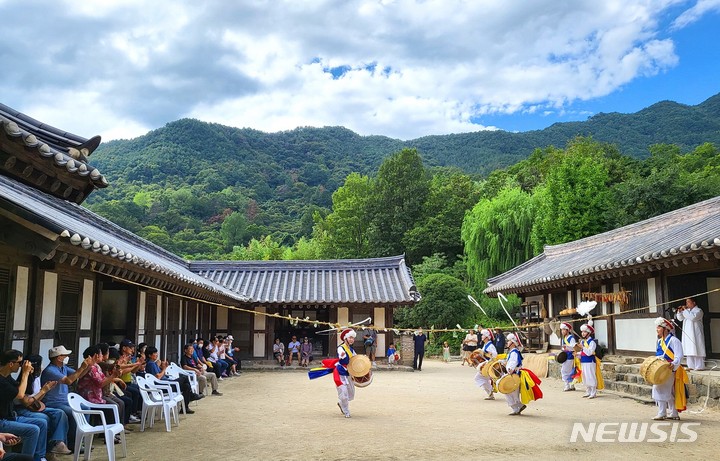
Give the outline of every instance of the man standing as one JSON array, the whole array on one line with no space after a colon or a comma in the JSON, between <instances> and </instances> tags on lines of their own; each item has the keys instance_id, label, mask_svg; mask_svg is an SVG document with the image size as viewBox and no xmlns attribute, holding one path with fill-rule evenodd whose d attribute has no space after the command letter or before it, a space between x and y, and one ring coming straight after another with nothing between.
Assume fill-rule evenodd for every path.
<instances>
[{"instance_id":1,"label":"man standing","mask_svg":"<svg viewBox=\"0 0 720 461\"><path fill-rule=\"evenodd\" d=\"M674 327L670 321L662 317L658 317L655 321L656 331L658 337L656 351L656 356L661 357L671 364L673 372L670 378L660 384L654 384L652 387L652 397L655 401L658 407L658 414L652 419L657 420L664 420L668 418L668 411L670 420L679 420L678 411L683 411L685 408L685 403L681 396L676 395L675 388L676 376L682 379L686 377L685 370L680 366L683 356L683 346L679 340L672 334ZM679 403L677 397L681 397Z\"/></svg>"},{"instance_id":2,"label":"man standing","mask_svg":"<svg viewBox=\"0 0 720 461\"><path fill-rule=\"evenodd\" d=\"M682 347L687 359L687 365L690 370L703 370L706 353L703 326L703 313L702 309L698 307L693 297L685 299L685 305L678 308L676 315L676 319L683 322L682 329Z\"/></svg>"},{"instance_id":3,"label":"man standing","mask_svg":"<svg viewBox=\"0 0 720 461\"><path fill-rule=\"evenodd\" d=\"M422 327L419 327L413 338L414 342L414 347L413 370L421 371L424 352L425 343L427 340L427 336L423 332Z\"/></svg>"},{"instance_id":4,"label":"man standing","mask_svg":"<svg viewBox=\"0 0 720 461\"><path fill-rule=\"evenodd\" d=\"M505 341L506 343L505 337L502 331L502 329L496 327L495 332L495 338L493 342L497 352L500 354L504 353L505 349Z\"/></svg>"}]
</instances>

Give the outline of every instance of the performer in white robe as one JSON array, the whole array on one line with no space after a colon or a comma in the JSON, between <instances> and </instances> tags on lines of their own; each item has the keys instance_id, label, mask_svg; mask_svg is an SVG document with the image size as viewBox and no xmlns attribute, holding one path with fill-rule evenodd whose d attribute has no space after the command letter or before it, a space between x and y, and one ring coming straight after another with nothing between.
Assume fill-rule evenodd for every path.
<instances>
[{"instance_id":1,"label":"performer in white robe","mask_svg":"<svg viewBox=\"0 0 720 461\"><path fill-rule=\"evenodd\" d=\"M567 356L567 360L561 364L561 376L564 383L564 391L574 391L575 387L573 381L576 370L574 357L574 347L576 344L576 340L572 330L572 326L568 323L562 323L560 327L562 340L561 338L562 351L566 352Z\"/></svg>"},{"instance_id":2,"label":"performer in white robe","mask_svg":"<svg viewBox=\"0 0 720 461\"><path fill-rule=\"evenodd\" d=\"M658 413L654 420L664 420L668 418L674 420L679 420L678 410L675 404L675 375L681 363L683 356L683 347L680 341L672 333L674 326L670 321L662 317L658 317L655 321L657 336L658 334L656 356L662 357L672 364L673 373L671 377L661 384L654 384L652 387L652 397L655 401L658 407Z\"/></svg>"},{"instance_id":3,"label":"performer in white robe","mask_svg":"<svg viewBox=\"0 0 720 461\"><path fill-rule=\"evenodd\" d=\"M599 367L597 363L596 351L597 343L593 337L594 333L594 327L589 324L582 324L581 329L582 338L581 343L582 349L580 354L581 372L582 381L586 388L586 393L581 397L586 397L590 399L596 398L597 390L604 388L602 378L598 376Z\"/></svg>"},{"instance_id":4,"label":"performer in white robe","mask_svg":"<svg viewBox=\"0 0 720 461\"><path fill-rule=\"evenodd\" d=\"M522 366L522 357L518 349L520 342L515 333L509 333L506 338L507 347L509 350L505 364L507 373L511 374L514 373L519 374ZM505 394L507 404L513 411L509 415L520 415L521 413L526 407L520 400L520 393L519 388L508 394Z\"/></svg>"},{"instance_id":5,"label":"performer in white robe","mask_svg":"<svg viewBox=\"0 0 720 461\"><path fill-rule=\"evenodd\" d=\"M481 372L483 365L487 365L488 361L498 356L498 353L493 343L493 336L491 331L484 328L481 332L481 338L483 342L482 350L485 361L481 363L477 366L477 372L474 379L477 385L483 389L488 395L484 400L495 400L491 378L483 376Z\"/></svg>"},{"instance_id":6,"label":"performer in white robe","mask_svg":"<svg viewBox=\"0 0 720 461\"><path fill-rule=\"evenodd\" d=\"M703 327L703 310L698 307L693 297L685 299L685 306L681 306L676 313L676 319L683 322L682 327L682 345L687 361L687 365L690 370L701 370L705 369L704 362L706 356L704 332Z\"/></svg>"}]
</instances>

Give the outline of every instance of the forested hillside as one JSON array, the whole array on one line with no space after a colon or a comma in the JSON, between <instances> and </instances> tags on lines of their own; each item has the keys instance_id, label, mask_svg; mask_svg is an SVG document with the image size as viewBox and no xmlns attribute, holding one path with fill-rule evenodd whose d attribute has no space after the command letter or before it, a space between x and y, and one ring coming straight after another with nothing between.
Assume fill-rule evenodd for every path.
<instances>
[{"instance_id":1,"label":"forested hillside","mask_svg":"<svg viewBox=\"0 0 720 461\"><path fill-rule=\"evenodd\" d=\"M90 159L110 180L110 188L95 192L85 204L93 210L127 228L183 256L211 258L231 257L232 249L268 235L279 245L293 245L303 237L310 238L316 223L332 210L332 192L343 185L351 172L374 177L384 159L404 148L416 148L425 167L453 167L477 180L496 170L508 168L529 157L536 149L550 146L563 147L579 134L614 144L619 154L638 159L650 156L649 146L658 143L676 144L682 152L688 152L707 141L720 147L720 94L694 107L665 101L633 114L599 114L584 122L556 124L544 130L521 133L491 131L439 136L429 136L405 142L380 136L361 136L341 127L303 128L277 133L265 133L250 129L239 129L187 119L176 121L136 139L103 143Z\"/></svg>"}]
</instances>

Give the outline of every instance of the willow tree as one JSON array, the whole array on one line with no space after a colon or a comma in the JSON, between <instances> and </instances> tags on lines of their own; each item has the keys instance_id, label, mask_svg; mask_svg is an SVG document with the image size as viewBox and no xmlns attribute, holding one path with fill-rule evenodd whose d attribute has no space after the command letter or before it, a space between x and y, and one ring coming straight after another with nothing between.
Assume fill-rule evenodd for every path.
<instances>
[{"instance_id":1,"label":"willow tree","mask_svg":"<svg viewBox=\"0 0 720 461\"><path fill-rule=\"evenodd\" d=\"M534 199L518 187L510 187L502 190L493 199L483 199L465 216L461 231L461 237L465 246L465 254L468 274L474 286L485 287L487 278L500 274L530 259L533 255L531 237L535 213Z\"/></svg>"}]
</instances>

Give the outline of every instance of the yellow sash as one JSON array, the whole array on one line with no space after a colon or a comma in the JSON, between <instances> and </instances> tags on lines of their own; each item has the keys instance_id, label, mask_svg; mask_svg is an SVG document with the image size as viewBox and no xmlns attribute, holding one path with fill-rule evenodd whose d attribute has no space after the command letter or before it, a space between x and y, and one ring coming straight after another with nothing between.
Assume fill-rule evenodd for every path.
<instances>
[{"instance_id":1,"label":"yellow sash","mask_svg":"<svg viewBox=\"0 0 720 461\"><path fill-rule=\"evenodd\" d=\"M604 380L602 375L601 366L601 360L594 354L596 369L597 389L599 390L604 389ZM589 345L587 340L583 339L582 341L584 349L585 347L586 349ZM580 362L577 358L577 365L580 366ZM581 376L581 382L582 380L582 374ZM580 354L575 354L578 355Z\"/></svg>"},{"instance_id":2,"label":"yellow sash","mask_svg":"<svg viewBox=\"0 0 720 461\"><path fill-rule=\"evenodd\" d=\"M685 411L687 407L687 398L684 385L689 384L689 378L686 371L682 366L678 366L678 368L674 374L674 386L675 408L679 411ZM674 358L674 352L666 345L664 338L660 338L659 341L664 354L672 361Z\"/></svg>"}]
</instances>

